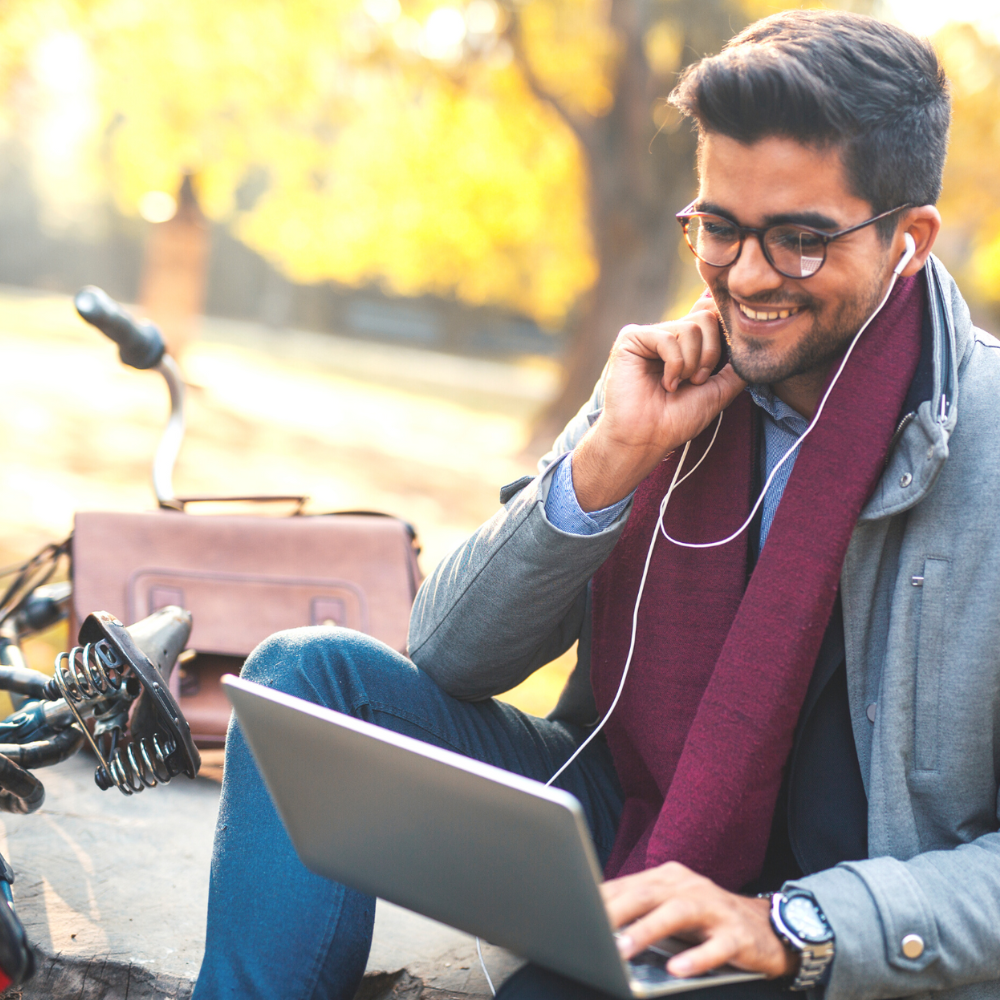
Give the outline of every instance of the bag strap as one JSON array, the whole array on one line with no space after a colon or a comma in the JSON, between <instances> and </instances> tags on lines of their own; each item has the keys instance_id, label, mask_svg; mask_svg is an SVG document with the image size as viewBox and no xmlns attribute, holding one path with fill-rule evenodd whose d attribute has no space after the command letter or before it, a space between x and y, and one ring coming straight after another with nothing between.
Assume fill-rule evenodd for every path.
<instances>
[{"instance_id":1,"label":"bag strap","mask_svg":"<svg viewBox=\"0 0 1000 1000\"><path fill-rule=\"evenodd\" d=\"M301 516L305 504L309 501L309 496L297 495L258 495L256 496L230 496L222 497L208 496L178 497L159 501L160 509L184 512L188 504L205 503L263 503L294 502L296 507L291 516Z\"/></svg>"},{"instance_id":2,"label":"bag strap","mask_svg":"<svg viewBox=\"0 0 1000 1000\"><path fill-rule=\"evenodd\" d=\"M294 502L297 506L290 516L312 517L317 516L338 516L347 515L391 518L400 522L408 534L417 555L421 552L415 528L412 523L387 512L362 509L342 510L307 515L302 512L309 499L306 495L259 495L257 496L240 496L218 497L210 496L178 497L158 503L161 509L185 513L187 504L204 503L263 503Z\"/></svg>"}]
</instances>

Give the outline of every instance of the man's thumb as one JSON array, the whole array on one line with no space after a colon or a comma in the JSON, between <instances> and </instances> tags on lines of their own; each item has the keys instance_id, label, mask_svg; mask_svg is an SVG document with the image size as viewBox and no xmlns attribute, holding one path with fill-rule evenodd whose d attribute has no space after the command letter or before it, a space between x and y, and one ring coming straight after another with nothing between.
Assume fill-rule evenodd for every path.
<instances>
[{"instance_id":1,"label":"man's thumb","mask_svg":"<svg viewBox=\"0 0 1000 1000\"><path fill-rule=\"evenodd\" d=\"M746 388L747 383L736 374L731 364L727 363L719 372L711 377L706 384L710 384L715 387L719 395L719 410L725 409L734 401L742 390Z\"/></svg>"}]
</instances>

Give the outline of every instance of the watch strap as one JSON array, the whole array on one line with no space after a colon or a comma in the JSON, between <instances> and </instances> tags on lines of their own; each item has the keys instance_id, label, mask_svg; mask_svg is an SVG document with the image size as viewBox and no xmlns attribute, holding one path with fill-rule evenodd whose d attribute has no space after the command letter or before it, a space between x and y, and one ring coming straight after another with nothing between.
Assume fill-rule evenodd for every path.
<instances>
[{"instance_id":1,"label":"watch strap","mask_svg":"<svg viewBox=\"0 0 1000 1000\"><path fill-rule=\"evenodd\" d=\"M809 990L821 984L832 961L834 953L834 941L829 941L821 944L809 945L800 952L800 967L789 989L799 991Z\"/></svg>"}]
</instances>

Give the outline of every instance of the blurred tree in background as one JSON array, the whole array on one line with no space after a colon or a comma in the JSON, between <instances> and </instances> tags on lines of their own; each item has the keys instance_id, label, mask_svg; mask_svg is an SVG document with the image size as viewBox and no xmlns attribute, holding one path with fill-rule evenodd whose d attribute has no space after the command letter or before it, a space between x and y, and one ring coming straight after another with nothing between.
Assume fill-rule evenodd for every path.
<instances>
[{"instance_id":1,"label":"blurred tree in background","mask_svg":"<svg viewBox=\"0 0 1000 1000\"><path fill-rule=\"evenodd\" d=\"M3 64L0 77L14 115L32 111L18 96L23 73L48 76L81 97L79 114L63 123L63 136L79 140L75 184L91 198L102 182L122 212L167 220L184 179L206 217L222 224L297 281L380 282L389 292L440 294L522 310L551 328L568 326L572 334L564 391L540 421L535 440L542 446L582 401L599 373L612 340L623 323L655 321L692 275L673 217L693 193L694 136L664 101L682 65L713 51L751 20L788 5L757 0L310 0L8 0L0 10ZM998 303L1000 184L995 173L1000 55L969 28L954 27L939 40L955 84L956 124L944 206L951 249L985 298ZM55 200L69 196L57 170L51 188ZM870 12L875 2L837 4Z\"/></svg>"},{"instance_id":2,"label":"blurred tree in background","mask_svg":"<svg viewBox=\"0 0 1000 1000\"><path fill-rule=\"evenodd\" d=\"M1000 311L1000 133L1000 44L986 42L970 25L953 24L945 27L934 39L951 82L953 102L953 125L943 193L940 205L945 224L937 251L954 270L966 293L994 312Z\"/></svg>"}]
</instances>

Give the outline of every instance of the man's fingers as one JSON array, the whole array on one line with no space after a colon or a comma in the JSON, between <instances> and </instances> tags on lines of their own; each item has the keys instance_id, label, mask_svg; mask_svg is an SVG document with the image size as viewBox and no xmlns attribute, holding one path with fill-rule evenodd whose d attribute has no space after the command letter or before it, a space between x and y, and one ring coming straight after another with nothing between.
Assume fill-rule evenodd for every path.
<instances>
[{"instance_id":1,"label":"man's fingers","mask_svg":"<svg viewBox=\"0 0 1000 1000\"><path fill-rule=\"evenodd\" d=\"M728 363L720 372L709 378L703 385L683 384L678 391L678 398L686 396L695 406L692 412L697 414L690 429L690 437L696 436L712 420L732 403L747 385L733 370Z\"/></svg>"},{"instance_id":2,"label":"man's fingers","mask_svg":"<svg viewBox=\"0 0 1000 1000\"><path fill-rule=\"evenodd\" d=\"M705 365L697 370L694 375L691 376L689 380L693 385L701 385L708 381L710 377L714 366Z\"/></svg>"},{"instance_id":3,"label":"man's fingers","mask_svg":"<svg viewBox=\"0 0 1000 1000\"><path fill-rule=\"evenodd\" d=\"M628 875L619 875L600 884L600 891L606 903L618 896L639 892L654 881L661 884L668 884L674 882L679 878L691 875L691 869L677 861L669 861L664 864Z\"/></svg>"},{"instance_id":4,"label":"man's fingers","mask_svg":"<svg viewBox=\"0 0 1000 1000\"><path fill-rule=\"evenodd\" d=\"M657 351L663 362L664 368L662 379L663 387L668 391L672 392L676 390L683 379L687 377L685 373L685 359L679 339L675 336L661 333L657 338Z\"/></svg>"},{"instance_id":5,"label":"man's fingers","mask_svg":"<svg viewBox=\"0 0 1000 1000\"><path fill-rule=\"evenodd\" d=\"M676 922L691 921L683 927L700 926L702 904L695 902L699 897L695 887L703 885L712 889L710 882L678 862L669 862L654 869L610 881L602 886L605 905L614 928L628 925L626 933L644 947L653 941L673 933L682 926Z\"/></svg>"},{"instance_id":6,"label":"man's fingers","mask_svg":"<svg viewBox=\"0 0 1000 1000\"><path fill-rule=\"evenodd\" d=\"M701 335L698 345L699 349L698 356L694 361L692 374L688 376L695 385L699 385L708 380L722 356L722 331L719 325L719 317L714 311L700 310L691 317L697 325Z\"/></svg>"},{"instance_id":7,"label":"man's fingers","mask_svg":"<svg viewBox=\"0 0 1000 1000\"><path fill-rule=\"evenodd\" d=\"M678 338L678 341L684 361L682 377L689 380L693 378L705 364L703 356L706 339L705 332L700 323L696 322L685 327Z\"/></svg>"},{"instance_id":8,"label":"man's fingers","mask_svg":"<svg viewBox=\"0 0 1000 1000\"><path fill-rule=\"evenodd\" d=\"M722 340L717 315L706 309L691 313L682 320L647 326L630 325L622 328L616 346L616 353L633 355L646 361L659 361L664 365L660 383L667 392L675 392L683 382L689 381L696 385L705 384L722 355Z\"/></svg>"},{"instance_id":9,"label":"man's fingers","mask_svg":"<svg viewBox=\"0 0 1000 1000\"><path fill-rule=\"evenodd\" d=\"M682 978L702 974L727 963L735 963L741 950L740 944L733 933L727 930L719 930L702 943L675 956L667 962L667 971L674 975Z\"/></svg>"},{"instance_id":10,"label":"man's fingers","mask_svg":"<svg viewBox=\"0 0 1000 1000\"><path fill-rule=\"evenodd\" d=\"M645 915L631 923L625 920L626 927L618 939L619 950L627 957L632 957L662 938L672 936L680 932L692 933L700 939L702 930L708 922L706 912L690 897L679 897L663 903L651 911L646 904L639 912L645 911Z\"/></svg>"}]
</instances>

